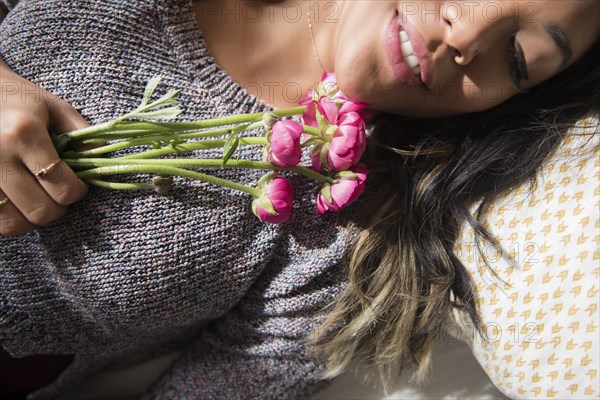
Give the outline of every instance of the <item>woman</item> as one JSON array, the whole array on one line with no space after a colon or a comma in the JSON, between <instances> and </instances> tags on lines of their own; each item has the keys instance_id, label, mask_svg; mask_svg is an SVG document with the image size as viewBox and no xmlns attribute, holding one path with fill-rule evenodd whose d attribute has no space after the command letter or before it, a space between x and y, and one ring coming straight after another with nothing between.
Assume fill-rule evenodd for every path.
<instances>
[{"instance_id":1,"label":"woman","mask_svg":"<svg viewBox=\"0 0 600 400\"><path fill-rule=\"evenodd\" d=\"M1 346L15 358L41 353L60 364L30 398L50 398L94 371L179 348L183 354L148 392L147 398L303 398L323 388L324 355L329 361L329 375L334 375L356 360L364 360L384 373L399 360L413 356L426 371L430 347L453 305L465 307L477 321L468 275L451 251L459 228L469 217L468 206L532 177L573 121L598 109L598 2L368 2L276 3L92 0L72 4L58 0L21 0L4 21L0 35L2 66L2 168L0 226L2 237ZM110 119L136 106L147 78L162 73L171 87L183 88L182 101L192 119L294 105L301 94L292 89L315 83L324 70L335 72L343 92L381 112L368 160L371 171L369 195L345 214L314 218L310 199L315 186L298 178L294 184L300 200L293 218L281 227L264 226L247 213L247 198L201 184L183 184L169 198L96 190L84 197L87 189L57 157L47 131L67 131ZM221 175L256 183L258 173L223 171ZM334 307L319 330L315 315L334 301ZM304 339L310 331L323 352L316 356ZM349 253L350 285L346 285L345 255ZM352 227L357 220L365 229Z\"/></svg>"}]
</instances>

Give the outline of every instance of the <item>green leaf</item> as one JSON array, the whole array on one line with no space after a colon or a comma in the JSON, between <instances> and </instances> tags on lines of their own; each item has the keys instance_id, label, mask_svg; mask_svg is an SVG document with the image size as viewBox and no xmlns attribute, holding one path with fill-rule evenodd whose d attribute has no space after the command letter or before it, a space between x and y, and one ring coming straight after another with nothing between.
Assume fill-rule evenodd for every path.
<instances>
[{"instance_id":1,"label":"green leaf","mask_svg":"<svg viewBox=\"0 0 600 400\"><path fill-rule=\"evenodd\" d=\"M319 82L318 86L317 87L317 91L319 95L326 93L325 92L325 90L323 82ZM318 100L318 99L319 98L315 99Z\"/></svg>"},{"instance_id":2,"label":"green leaf","mask_svg":"<svg viewBox=\"0 0 600 400\"><path fill-rule=\"evenodd\" d=\"M171 90L157 100L152 103L147 105L144 109L151 110L173 105L180 105L180 102L175 97L180 94L180 90Z\"/></svg>"},{"instance_id":3,"label":"green leaf","mask_svg":"<svg viewBox=\"0 0 600 400\"><path fill-rule=\"evenodd\" d=\"M276 122L280 120L281 119L274 114L275 113L269 112L265 112L263 115L262 119L264 126L266 130L271 130L271 129Z\"/></svg>"},{"instance_id":4,"label":"green leaf","mask_svg":"<svg viewBox=\"0 0 600 400\"><path fill-rule=\"evenodd\" d=\"M319 112L317 112L316 117L318 125L320 128L327 125L328 124L323 115Z\"/></svg>"},{"instance_id":5,"label":"green leaf","mask_svg":"<svg viewBox=\"0 0 600 400\"><path fill-rule=\"evenodd\" d=\"M333 201L331 193L331 186L329 183L325 183L322 188L321 191L322 196L331 204L333 204Z\"/></svg>"},{"instance_id":6,"label":"green leaf","mask_svg":"<svg viewBox=\"0 0 600 400\"><path fill-rule=\"evenodd\" d=\"M163 76L159 75L154 77L149 80L144 91L144 93L141 105L142 106L146 105L149 101L157 87L161 81Z\"/></svg>"},{"instance_id":7,"label":"green leaf","mask_svg":"<svg viewBox=\"0 0 600 400\"><path fill-rule=\"evenodd\" d=\"M327 91L325 95L329 97L333 96L338 90L338 86L336 82L335 84L330 85L327 87Z\"/></svg>"},{"instance_id":8,"label":"green leaf","mask_svg":"<svg viewBox=\"0 0 600 400\"><path fill-rule=\"evenodd\" d=\"M262 208L268 213L275 216L279 215L274 208L272 203L270 199L266 196L261 196L258 201L259 201L261 208Z\"/></svg>"},{"instance_id":9,"label":"green leaf","mask_svg":"<svg viewBox=\"0 0 600 400\"><path fill-rule=\"evenodd\" d=\"M170 107L154 110L155 111L135 112L132 113L127 117L132 118L136 118L148 120L158 120L175 119L184 111L177 106Z\"/></svg>"},{"instance_id":10,"label":"green leaf","mask_svg":"<svg viewBox=\"0 0 600 400\"><path fill-rule=\"evenodd\" d=\"M179 138L175 138L177 139L172 139L169 144L172 148L177 150L178 147L180 147L180 145L185 144L188 142L187 140Z\"/></svg>"},{"instance_id":11,"label":"green leaf","mask_svg":"<svg viewBox=\"0 0 600 400\"><path fill-rule=\"evenodd\" d=\"M152 144L153 148L156 149L166 148L167 147L171 147L176 150L179 146L188 142L187 140L179 138L173 138L175 139L164 140L160 140L153 143Z\"/></svg>"},{"instance_id":12,"label":"green leaf","mask_svg":"<svg viewBox=\"0 0 600 400\"><path fill-rule=\"evenodd\" d=\"M326 129L325 128L324 136L325 140L326 140L330 141L335 135L338 129L338 126L336 125L328 125Z\"/></svg>"},{"instance_id":13,"label":"green leaf","mask_svg":"<svg viewBox=\"0 0 600 400\"><path fill-rule=\"evenodd\" d=\"M316 102L318 101L320 97L320 93L318 87L317 88L317 89L312 91L312 100Z\"/></svg>"},{"instance_id":14,"label":"green leaf","mask_svg":"<svg viewBox=\"0 0 600 400\"><path fill-rule=\"evenodd\" d=\"M222 166L225 166L227 162L231 157L234 153L238 147L239 143L239 137L236 132L232 132L227 139L223 147L223 151Z\"/></svg>"},{"instance_id":15,"label":"green leaf","mask_svg":"<svg viewBox=\"0 0 600 400\"><path fill-rule=\"evenodd\" d=\"M335 178L340 178L357 179L358 177L355 173L350 170L344 170L346 171L341 171L335 174Z\"/></svg>"},{"instance_id":16,"label":"green leaf","mask_svg":"<svg viewBox=\"0 0 600 400\"><path fill-rule=\"evenodd\" d=\"M271 172L262 176L259 180L256 187L257 189L262 191L266 185L272 181L276 176L277 178L277 173L273 172Z\"/></svg>"}]
</instances>

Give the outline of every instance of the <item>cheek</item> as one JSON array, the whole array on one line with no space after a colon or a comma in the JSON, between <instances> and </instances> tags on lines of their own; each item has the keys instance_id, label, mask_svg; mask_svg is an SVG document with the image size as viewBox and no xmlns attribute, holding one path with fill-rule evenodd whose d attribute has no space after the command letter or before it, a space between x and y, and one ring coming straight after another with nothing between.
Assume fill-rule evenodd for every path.
<instances>
[{"instance_id":1,"label":"cheek","mask_svg":"<svg viewBox=\"0 0 600 400\"><path fill-rule=\"evenodd\" d=\"M355 56L351 52L340 54L336 61L336 73L341 90L351 98L365 102L374 110L389 112L406 116L427 117L445 117L480 111L493 108L516 94L516 90L502 69L475 65L473 69L465 71L459 75L447 76L446 83L435 86L430 93L419 88L406 88L399 89L394 83L386 84L385 74L378 74L376 56L361 58L361 62L356 62Z\"/></svg>"},{"instance_id":2,"label":"cheek","mask_svg":"<svg viewBox=\"0 0 600 400\"><path fill-rule=\"evenodd\" d=\"M376 66L372 61L372 57L358 62L352 56L352 54L348 54L348 56L339 58L339 63L336 59L336 68L335 70L338 84L340 88L349 98L365 102L371 104L376 99L381 97L382 89L377 83L381 81L374 71Z\"/></svg>"},{"instance_id":3,"label":"cheek","mask_svg":"<svg viewBox=\"0 0 600 400\"><path fill-rule=\"evenodd\" d=\"M393 113L401 115L425 118L433 118L453 116L481 111L495 107L513 96L515 92L510 90L510 84L492 82L484 84L476 84L470 81L458 83L452 83L436 88L435 92L426 92L414 89L405 91L399 95L395 93L387 97L382 96L372 103L374 109Z\"/></svg>"},{"instance_id":4,"label":"cheek","mask_svg":"<svg viewBox=\"0 0 600 400\"><path fill-rule=\"evenodd\" d=\"M515 95L516 93L515 89L511 85L504 82L495 81L491 81L481 85L469 84L464 86L464 96L461 102L465 112L473 112L486 110L494 107L502 103Z\"/></svg>"},{"instance_id":5,"label":"cheek","mask_svg":"<svg viewBox=\"0 0 600 400\"><path fill-rule=\"evenodd\" d=\"M385 31L396 6L395 2L366 0L360 1L345 1L339 22L340 30L334 51L335 72L340 86L345 94L355 99L363 101L367 98L374 98L383 89L391 83L387 81L389 73L386 69L387 62L384 52L384 45Z\"/></svg>"},{"instance_id":6,"label":"cheek","mask_svg":"<svg viewBox=\"0 0 600 400\"><path fill-rule=\"evenodd\" d=\"M504 68L500 68L496 65L473 65L473 68L465 71L464 75L457 77L455 81L447 84L438 89L438 94L441 103L446 103L447 107L459 114L486 110L494 107L502 103L517 94L517 89L511 81Z\"/></svg>"}]
</instances>

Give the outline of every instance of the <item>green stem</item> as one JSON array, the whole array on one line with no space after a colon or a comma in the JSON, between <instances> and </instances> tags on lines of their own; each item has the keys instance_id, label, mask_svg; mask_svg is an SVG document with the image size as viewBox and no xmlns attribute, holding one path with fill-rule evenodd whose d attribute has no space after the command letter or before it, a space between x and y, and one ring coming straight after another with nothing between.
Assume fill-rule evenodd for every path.
<instances>
[{"instance_id":1,"label":"green stem","mask_svg":"<svg viewBox=\"0 0 600 400\"><path fill-rule=\"evenodd\" d=\"M143 159L156 158L176 153L188 152L218 147L222 147L225 143L224 139L220 145L216 143L220 141L204 141L181 144L177 145L174 147L170 147L145 151L127 156L115 157L114 160L135 159ZM240 138L240 144L266 144L266 138ZM250 143L250 139L255 139L257 143ZM260 142L260 139L265 139L264 143Z\"/></svg>"},{"instance_id":2,"label":"green stem","mask_svg":"<svg viewBox=\"0 0 600 400\"><path fill-rule=\"evenodd\" d=\"M113 167L118 168L128 169L128 172L121 173L137 173L138 171L133 168L126 168L133 166L155 166L160 167L164 166L182 168L232 168L247 169L270 170L288 170L302 175L322 183L334 183L333 179L323 175L303 166L298 166L287 168L281 167L269 162L246 160L236 160L230 159L223 167L221 159L205 159L187 158L165 159L125 159L86 158L82 159L65 159L64 162L75 169L82 168Z\"/></svg>"},{"instance_id":3,"label":"green stem","mask_svg":"<svg viewBox=\"0 0 600 400\"><path fill-rule=\"evenodd\" d=\"M162 128L157 128L154 130L142 130L120 131L109 132L97 135L90 138L88 137L71 142L71 148L85 144L100 140L107 141L122 139L132 139L136 138L141 139L157 138L157 140L179 138L185 139L214 137L219 136L226 135L232 132L238 133L259 128L264 128L264 124L260 121L252 124L247 124L234 127L206 130L195 131L185 130L159 130Z\"/></svg>"},{"instance_id":4,"label":"green stem","mask_svg":"<svg viewBox=\"0 0 600 400\"><path fill-rule=\"evenodd\" d=\"M87 182L93 185L109 189L126 190L149 190L154 189L154 185L150 184L142 183L125 183L104 181L95 179L86 179L86 183Z\"/></svg>"},{"instance_id":5,"label":"green stem","mask_svg":"<svg viewBox=\"0 0 600 400\"><path fill-rule=\"evenodd\" d=\"M175 131L158 128L154 130L122 130L112 131L92 136L88 136L81 138L77 138L69 141L70 146L75 148L79 145L89 143L95 141L107 141L123 139L129 139L142 137L146 137L150 135L166 135L171 134Z\"/></svg>"},{"instance_id":6,"label":"green stem","mask_svg":"<svg viewBox=\"0 0 600 400\"><path fill-rule=\"evenodd\" d=\"M314 171L314 170L301 166L291 167L286 169L302 175L303 175L309 178L317 181L321 183L328 183L332 184L335 180L331 178Z\"/></svg>"},{"instance_id":7,"label":"green stem","mask_svg":"<svg viewBox=\"0 0 600 400\"><path fill-rule=\"evenodd\" d=\"M155 132L159 129L171 131L190 131L218 127L226 125L232 125L257 122L262 120L264 112L261 113L241 114L212 119L187 122L159 122L111 121L86 128L70 132L64 134L71 140L85 137L96 136L99 134L113 131L134 130L146 130ZM284 117L302 114L306 106L295 107L271 111L274 114L279 117Z\"/></svg>"},{"instance_id":8,"label":"green stem","mask_svg":"<svg viewBox=\"0 0 600 400\"><path fill-rule=\"evenodd\" d=\"M66 136L70 138L68 139L80 138L80 137L93 135L94 133L101 132L109 130L114 127L115 124L114 121L107 122L95 125L85 128L69 132L60 136Z\"/></svg>"},{"instance_id":9,"label":"green stem","mask_svg":"<svg viewBox=\"0 0 600 400\"><path fill-rule=\"evenodd\" d=\"M181 139L195 138L194 134L182 134L180 135L169 135L153 136L142 138L127 140L84 151L67 153L68 158L80 158L103 154L125 149L130 147L146 145L152 145L161 141L167 141ZM240 145L266 145L269 141L264 137L250 137L246 138L242 137L239 142ZM226 140L205 140L207 141L193 142L199 145L201 149L219 148L225 145ZM178 144L170 147L165 147L155 150L173 149L177 152L188 151L190 150L181 150L185 144ZM132 158L140 154L146 154L143 152L130 156L126 156Z\"/></svg>"},{"instance_id":10,"label":"green stem","mask_svg":"<svg viewBox=\"0 0 600 400\"><path fill-rule=\"evenodd\" d=\"M255 197L260 196L261 191L255 188L205 174L180 168L158 165L136 165L133 171L129 168L129 165L115 165L108 167L101 167L79 172L76 175L83 180L98 176L137 173L142 173L179 176L202 181L229 188L247 193Z\"/></svg>"},{"instance_id":11,"label":"green stem","mask_svg":"<svg viewBox=\"0 0 600 400\"><path fill-rule=\"evenodd\" d=\"M305 125L303 125L303 132L306 133L307 133L314 137L321 137L321 133L319 129L311 126Z\"/></svg>"}]
</instances>

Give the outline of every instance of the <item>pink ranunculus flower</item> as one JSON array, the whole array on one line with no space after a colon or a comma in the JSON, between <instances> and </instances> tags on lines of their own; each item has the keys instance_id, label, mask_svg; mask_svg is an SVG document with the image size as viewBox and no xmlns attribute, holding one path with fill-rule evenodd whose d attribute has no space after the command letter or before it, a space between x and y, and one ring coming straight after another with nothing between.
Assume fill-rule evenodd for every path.
<instances>
[{"instance_id":1,"label":"pink ranunculus flower","mask_svg":"<svg viewBox=\"0 0 600 400\"><path fill-rule=\"evenodd\" d=\"M361 116L355 112L349 112L341 116L337 123L338 128L332 138L327 153L327 166L330 171L343 171L358 163L364 152L366 147L366 128L365 123Z\"/></svg>"},{"instance_id":2,"label":"pink ranunculus flower","mask_svg":"<svg viewBox=\"0 0 600 400\"><path fill-rule=\"evenodd\" d=\"M252 207L252 211L261 221L276 224L282 223L288 220L292 211L293 197L293 189L289 181L284 178L280 177L275 173L269 173L261 178L258 185L258 189L262 189L262 194L253 200Z\"/></svg>"},{"instance_id":3,"label":"pink ranunculus flower","mask_svg":"<svg viewBox=\"0 0 600 400\"><path fill-rule=\"evenodd\" d=\"M320 95L329 96L333 97L340 93L341 93L337 84L337 80L335 72L324 72L321 77L320 81L321 85L317 87L321 91Z\"/></svg>"},{"instance_id":4,"label":"pink ranunculus flower","mask_svg":"<svg viewBox=\"0 0 600 400\"><path fill-rule=\"evenodd\" d=\"M338 104L335 99L331 99L327 97L321 97L317 102L317 108L319 112L324 118L326 123L331 124L336 124L340 115L340 108Z\"/></svg>"},{"instance_id":5,"label":"pink ranunculus flower","mask_svg":"<svg viewBox=\"0 0 600 400\"><path fill-rule=\"evenodd\" d=\"M338 89L335 73L324 73L319 84L316 89L309 90L308 97L301 99L299 104L307 106L303 114L303 119L305 124L313 127L319 127L319 120L317 116L317 110L327 119L329 123L335 124L338 114L342 114L350 112L357 112L367 107L367 104L349 99L342 91ZM333 111L332 106L338 108Z\"/></svg>"},{"instance_id":6,"label":"pink ranunculus flower","mask_svg":"<svg viewBox=\"0 0 600 400\"><path fill-rule=\"evenodd\" d=\"M281 120L276 122L273 126L269 141L270 143L270 148L267 153L267 160L277 165L284 167L291 167L299 164L302 156L301 144L300 142L303 131L303 125L298 122L290 120Z\"/></svg>"},{"instance_id":7,"label":"pink ranunculus flower","mask_svg":"<svg viewBox=\"0 0 600 400\"><path fill-rule=\"evenodd\" d=\"M321 215L328 211L337 212L351 204L362 194L365 189L365 184L368 172L364 164L360 163L345 171L338 172L334 177L335 181L331 184L325 184L317 196L316 203L317 209L317 213Z\"/></svg>"},{"instance_id":8,"label":"pink ranunculus flower","mask_svg":"<svg viewBox=\"0 0 600 400\"><path fill-rule=\"evenodd\" d=\"M305 125L317 128L319 124L317 120L317 112L316 101L314 101L310 95L309 96L300 100L299 103L301 105L305 105L306 107L303 113L302 119L303 119Z\"/></svg>"},{"instance_id":9,"label":"pink ranunculus flower","mask_svg":"<svg viewBox=\"0 0 600 400\"><path fill-rule=\"evenodd\" d=\"M319 98L324 96L328 97L332 99L336 99L340 102L345 102L354 103L354 107L359 107L360 109L368 107L365 103L357 102L350 99L339 89L337 82L337 78L335 73L331 72L326 72L322 75L320 83L317 87L316 91Z\"/></svg>"},{"instance_id":10,"label":"pink ranunculus flower","mask_svg":"<svg viewBox=\"0 0 600 400\"><path fill-rule=\"evenodd\" d=\"M319 144L321 145L316 145L311 149L310 156L312 167L313 170L317 172L321 172L323 168L322 158L321 157L321 153L325 144Z\"/></svg>"}]
</instances>

